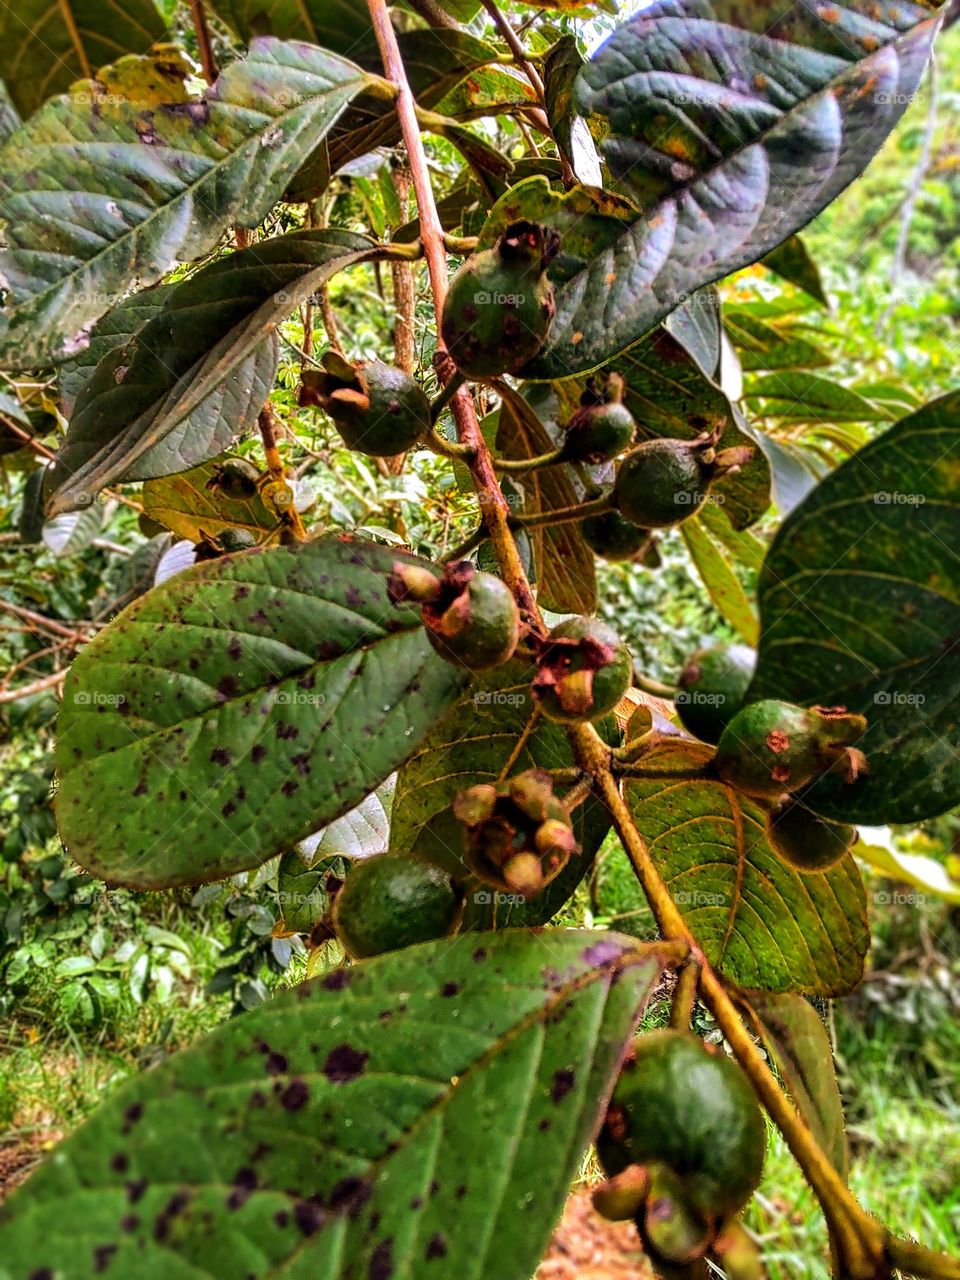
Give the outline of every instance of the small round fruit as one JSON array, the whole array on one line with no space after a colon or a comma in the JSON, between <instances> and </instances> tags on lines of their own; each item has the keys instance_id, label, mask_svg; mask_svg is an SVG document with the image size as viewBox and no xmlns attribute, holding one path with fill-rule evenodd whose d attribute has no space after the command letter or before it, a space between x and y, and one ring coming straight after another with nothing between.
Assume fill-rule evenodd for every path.
<instances>
[{"instance_id":1,"label":"small round fruit","mask_svg":"<svg viewBox=\"0 0 960 1280\"><path fill-rule=\"evenodd\" d=\"M475 672L499 666L513 655L519 639L520 618L514 595L502 580L491 574L476 571L467 561L447 568L437 597L423 606L422 614L428 639L438 654L449 662Z\"/></svg>"},{"instance_id":2,"label":"small round fruit","mask_svg":"<svg viewBox=\"0 0 960 1280\"><path fill-rule=\"evenodd\" d=\"M603 558L612 561L632 560L647 548L651 539L650 531L629 521L617 511L613 510L583 520L580 527L585 541L592 551Z\"/></svg>"},{"instance_id":3,"label":"small round fruit","mask_svg":"<svg viewBox=\"0 0 960 1280\"><path fill-rule=\"evenodd\" d=\"M583 406L575 413L567 426L563 447L565 457L571 461L580 461L595 465L615 459L633 443L636 431L636 424L632 415L622 403L616 401Z\"/></svg>"},{"instance_id":4,"label":"small round fruit","mask_svg":"<svg viewBox=\"0 0 960 1280\"><path fill-rule=\"evenodd\" d=\"M804 708L779 700L765 700L747 705L734 716L721 735L714 763L715 769L724 782L746 795L757 798L778 798L785 793L795 792L834 764L845 762L850 781L862 767L862 755L848 746L866 727L863 717L846 713L843 708Z\"/></svg>"},{"instance_id":5,"label":"small round fruit","mask_svg":"<svg viewBox=\"0 0 960 1280\"><path fill-rule=\"evenodd\" d=\"M545 272L559 245L557 235L534 223L524 221L509 225L494 248L477 252L467 259L451 279L443 310L441 329L443 343L460 372L470 378L485 379L518 372L542 348L555 313L553 290Z\"/></svg>"},{"instance_id":6,"label":"small round fruit","mask_svg":"<svg viewBox=\"0 0 960 1280\"><path fill-rule=\"evenodd\" d=\"M574 723L597 719L613 709L631 684L633 669L631 652L609 626L595 618L574 617L553 628L543 643L532 691L545 717L559 722Z\"/></svg>"},{"instance_id":7,"label":"small round fruit","mask_svg":"<svg viewBox=\"0 0 960 1280\"><path fill-rule=\"evenodd\" d=\"M694 1211L710 1218L724 1218L741 1210L759 1184L766 1140L764 1121L752 1089L736 1062L721 1054L708 1052L699 1039L689 1033L665 1028L636 1038L633 1056L626 1063L615 1088L607 1118L596 1145L601 1163L609 1177L632 1164L663 1163L682 1181L684 1200Z\"/></svg>"},{"instance_id":8,"label":"small round fruit","mask_svg":"<svg viewBox=\"0 0 960 1280\"><path fill-rule=\"evenodd\" d=\"M333 923L337 936L347 953L356 960L447 936L456 930L460 918L462 898L450 876L440 868L412 857L385 854L355 862L334 901Z\"/></svg>"},{"instance_id":9,"label":"small round fruit","mask_svg":"<svg viewBox=\"0 0 960 1280\"><path fill-rule=\"evenodd\" d=\"M378 360L351 364L332 352L323 357L324 371L312 371L304 374L300 395L300 405L319 405L333 420L347 447L374 456L393 456L407 451L416 445L431 426L431 410L429 400L417 382L405 371Z\"/></svg>"},{"instance_id":10,"label":"small round fruit","mask_svg":"<svg viewBox=\"0 0 960 1280\"><path fill-rule=\"evenodd\" d=\"M221 530L217 535L217 540L225 553L231 553L251 549L257 545L256 539L250 531L245 529L232 527Z\"/></svg>"},{"instance_id":11,"label":"small round fruit","mask_svg":"<svg viewBox=\"0 0 960 1280\"><path fill-rule=\"evenodd\" d=\"M739 644L728 644L698 650L687 661L679 677L680 690L675 700L676 709L683 726L705 743L716 744L727 725L742 707L756 664L756 652L750 647Z\"/></svg>"},{"instance_id":12,"label":"small round fruit","mask_svg":"<svg viewBox=\"0 0 960 1280\"><path fill-rule=\"evenodd\" d=\"M794 799L784 799L769 812L767 820L768 841L781 858L797 871L805 873L823 872L836 865L851 847L857 836L855 827L821 818Z\"/></svg>"},{"instance_id":13,"label":"small round fruit","mask_svg":"<svg viewBox=\"0 0 960 1280\"><path fill-rule=\"evenodd\" d=\"M625 457L620 466L614 488L613 503L625 518L638 525L648 528L660 528L672 526L695 514L706 502L709 479L701 460L702 447L690 442L676 439L656 439L641 444Z\"/></svg>"},{"instance_id":14,"label":"small round fruit","mask_svg":"<svg viewBox=\"0 0 960 1280\"><path fill-rule=\"evenodd\" d=\"M260 474L255 466L244 458L230 458L215 466L213 474L205 487L209 489L217 489L228 499L238 500L248 499L256 493Z\"/></svg>"}]
</instances>

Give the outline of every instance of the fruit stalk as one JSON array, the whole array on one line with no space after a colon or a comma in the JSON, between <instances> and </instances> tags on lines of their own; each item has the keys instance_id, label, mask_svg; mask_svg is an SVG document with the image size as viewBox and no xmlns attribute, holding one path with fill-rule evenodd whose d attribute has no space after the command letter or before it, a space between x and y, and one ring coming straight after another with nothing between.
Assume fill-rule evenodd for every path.
<instances>
[{"instance_id":1,"label":"fruit stalk","mask_svg":"<svg viewBox=\"0 0 960 1280\"><path fill-rule=\"evenodd\" d=\"M447 266L443 232L430 180L427 162L416 114L416 106L385 0L368 0L368 7L386 75L398 89L395 104L408 157L420 221L421 240L430 278L438 333L440 329L447 288ZM506 582L516 597L522 616L529 626L537 628L539 623L538 610L509 526L510 508L497 482L490 453L481 433L472 394L464 385L452 396L450 405L460 442L473 452L468 464L478 494L482 497L481 508L483 519L491 537Z\"/></svg>"}]
</instances>

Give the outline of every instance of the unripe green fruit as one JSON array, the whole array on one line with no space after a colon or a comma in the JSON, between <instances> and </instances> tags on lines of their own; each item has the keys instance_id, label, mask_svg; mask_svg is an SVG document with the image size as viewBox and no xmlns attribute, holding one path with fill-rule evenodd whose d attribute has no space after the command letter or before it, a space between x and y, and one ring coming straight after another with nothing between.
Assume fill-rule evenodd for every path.
<instances>
[{"instance_id":1,"label":"unripe green fruit","mask_svg":"<svg viewBox=\"0 0 960 1280\"><path fill-rule=\"evenodd\" d=\"M651 544L651 532L629 521L618 511L612 510L583 520L580 527L583 538L594 553L610 561L632 560L643 553Z\"/></svg>"},{"instance_id":2,"label":"unripe green fruit","mask_svg":"<svg viewBox=\"0 0 960 1280\"><path fill-rule=\"evenodd\" d=\"M687 1190L684 1180L665 1165L657 1162L650 1166L651 1183L642 1212L638 1217L637 1224L645 1246L655 1260L682 1266L704 1256L713 1234L711 1228L702 1215L687 1202Z\"/></svg>"},{"instance_id":3,"label":"unripe green fruit","mask_svg":"<svg viewBox=\"0 0 960 1280\"><path fill-rule=\"evenodd\" d=\"M256 539L250 531L245 529L231 527L221 530L217 535L217 540L225 553L231 553L246 550L257 546Z\"/></svg>"},{"instance_id":4,"label":"unripe green fruit","mask_svg":"<svg viewBox=\"0 0 960 1280\"><path fill-rule=\"evenodd\" d=\"M475 672L502 665L514 654L519 638L520 618L514 595L502 580L491 574L479 572L466 561L447 567L436 597L423 605L422 615L428 639L437 653L447 661Z\"/></svg>"},{"instance_id":5,"label":"unripe green fruit","mask_svg":"<svg viewBox=\"0 0 960 1280\"><path fill-rule=\"evenodd\" d=\"M850 848L857 836L855 827L821 818L794 799L783 800L769 812L767 820L767 836L772 848L795 870L805 873L823 872L837 864Z\"/></svg>"},{"instance_id":6,"label":"unripe green fruit","mask_svg":"<svg viewBox=\"0 0 960 1280\"><path fill-rule=\"evenodd\" d=\"M573 723L593 720L613 710L632 682L632 658L629 650L610 627L594 618L576 617L561 623L550 632L543 644L532 691L544 715L555 721Z\"/></svg>"},{"instance_id":7,"label":"unripe green fruit","mask_svg":"<svg viewBox=\"0 0 960 1280\"><path fill-rule=\"evenodd\" d=\"M378 360L352 364L329 351L323 358L324 371L308 371L304 373L300 394L300 405L319 405L331 417L347 447L374 456L395 456L414 447L431 427L430 403L422 389L412 377L404 371Z\"/></svg>"},{"instance_id":8,"label":"unripe green fruit","mask_svg":"<svg viewBox=\"0 0 960 1280\"><path fill-rule=\"evenodd\" d=\"M863 717L846 713L843 708L804 708L778 700L765 700L745 706L730 722L720 737L714 767L722 780L744 794L756 798L775 798L800 789L817 775L846 759L849 779L854 778L863 755L848 746L863 732L866 723Z\"/></svg>"},{"instance_id":9,"label":"unripe green fruit","mask_svg":"<svg viewBox=\"0 0 960 1280\"><path fill-rule=\"evenodd\" d=\"M701 649L689 657L679 677L680 690L675 700L676 709L683 726L702 741L716 745L726 726L742 707L756 664L756 653L752 648L737 643Z\"/></svg>"},{"instance_id":10,"label":"unripe green fruit","mask_svg":"<svg viewBox=\"0 0 960 1280\"><path fill-rule=\"evenodd\" d=\"M715 1221L734 1214L744 1206L759 1183L765 1151L765 1125L752 1088L736 1063L720 1053L711 1053L690 1033L669 1029L643 1034L634 1041L634 1055L627 1061L614 1090L607 1118L596 1143L603 1170L612 1177L631 1164L663 1163L681 1181L684 1201L693 1211Z\"/></svg>"},{"instance_id":11,"label":"unripe green fruit","mask_svg":"<svg viewBox=\"0 0 960 1280\"><path fill-rule=\"evenodd\" d=\"M609 1221L623 1221L635 1218L639 1212L650 1187L650 1172L647 1166L629 1164L625 1169L595 1188L592 1194L593 1205L597 1212Z\"/></svg>"},{"instance_id":12,"label":"unripe green fruit","mask_svg":"<svg viewBox=\"0 0 960 1280\"><path fill-rule=\"evenodd\" d=\"M219 490L225 497L235 500L247 499L256 494L260 473L255 466L245 459L239 458L229 458L215 466L213 473L205 488Z\"/></svg>"},{"instance_id":13,"label":"unripe green fruit","mask_svg":"<svg viewBox=\"0 0 960 1280\"><path fill-rule=\"evenodd\" d=\"M636 425L633 416L621 402L593 404L581 407L574 415L567 426L563 447L564 456L569 460L597 464L616 458L633 443L636 431Z\"/></svg>"},{"instance_id":14,"label":"unripe green fruit","mask_svg":"<svg viewBox=\"0 0 960 1280\"><path fill-rule=\"evenodd\" d=\"M648 528L670 527L686 519L700 509L706 501L710 476L701 459L703 448L688 441L673 439L657 439L643 443L626 456L620 466L614 488L613 503L622 515L633 523Z\"/></svg>"},{"instance_id":15,"label":"unripe green fruit","mask_svg":"<svg viewBox=\"0 0 960 1280\"><path fill-rule=\"evenodd\" d=\"M477 252L467 259L451 280L443 310L441 329L442 342L459 370L469 378L485 379L518 372L542 348L555 313L553 289L545 273L559 243L556 234L530 222L519 222L508 227L494 248Z\"/></svg>"},{"instance_id":16,"label":"unripe green fruit","mask_svg":"<svg viewBox=\"0 0 960 1280\"><path fill-rule=\"evenodd\" d=\"M447 936L456 930L461 913L462 897L448 873L440 868L412 857L385 854L355 862L334 901L332 917L335 931L346 952L356 960Z\"/></svg>"}]
</instances>

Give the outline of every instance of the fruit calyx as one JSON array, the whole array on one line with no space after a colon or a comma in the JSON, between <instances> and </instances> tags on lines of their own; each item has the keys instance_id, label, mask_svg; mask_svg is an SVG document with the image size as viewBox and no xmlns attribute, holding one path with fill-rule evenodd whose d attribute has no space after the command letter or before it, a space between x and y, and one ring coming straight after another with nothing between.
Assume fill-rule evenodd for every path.
<instances>
[{"instance_id":1,"label":"fruit calyx","mask_svg":"<svg viewBox=\"0 0 960 1280\"><path fill-rule=\"evenodd\" d=\"M636 433L636 424L632 415L623 403L625 384L622 375L612 371L608 376L604 388L598 391L594 385L589 385L581 397L580 406L568 421L562 449L565 459L596 465L614 459L632 444Z\"/></svg>"},{"instance_id":2,"label":"fruit calyx","mask_svg":"<svg viewBox=\"0 0 960 1280\"><path fill-rule=\"evenodd\" d=\"M480 880L496 888L525 897L535 897L556 877L579 848L568 813L554 793L550 775L540 770L529 770L509 780L491 784L479 784L458 794L453 803L453 813L466 830L467 864Z\"/></svg>"},{"instance_id":3,"label":"fruit calyx","mask_svg":"<svg viewBox=\"0 0 960 1280\"><path fill-rule=\"evenodd\" d=\"M579 722L594 719L613 709L629 686L632 678L632 659L629 651L612 630L597 619L581 617L571 619L556 626L540 644L537 674L532 684L532 692L546 717L563 722Z\"/></svg>"},{"instance_id":4,"label":"fruit calyx","mask_svg":"<svg viewBox=\"0 0 960 1280\"><path fill-rule=\"evenodd\" d=\"M407 372L378 360L351 363L335 352L329 351L320 359L324 369L303 371L298 403L303 407L314 406L322 408L333 421L347 446L374 456L393 456L413 448L431 427L430 403L419 384Z\"/></svg>"},{"instance_id":5,"label":"fruit calyx","mask_svg":"<svg viewBox=\"0 0 960 1280\"><path fill-rule=\"evenodd\" d=\"M448 661L472 671L486 670L508 661L516 649L520 633L520 615L513 594L502 580L491 574L480 572L467 560L445 566L440 577L427 568L397 561L387 581L388 596L394 604L412 603L421 605L421 616L429 640L436 651Z\"/></svg>"}]
</instances>

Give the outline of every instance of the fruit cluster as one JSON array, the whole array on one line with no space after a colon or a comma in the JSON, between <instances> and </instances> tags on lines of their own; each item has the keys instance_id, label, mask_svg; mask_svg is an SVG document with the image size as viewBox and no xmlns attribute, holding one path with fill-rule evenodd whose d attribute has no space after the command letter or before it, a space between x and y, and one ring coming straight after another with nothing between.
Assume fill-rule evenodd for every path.
<instances>
[{"instance_id":1,"label":"fruit cluster","mask_svg":"<svg viewBox=\"0 0 960 1280\"><path fill-rule=\"evenodd\" d=\"M730 1279L751 1274L744 1264L751 1254L736 1220L759 1184L766 1146L765 1124L752 1088L734 1061L689 1033L665 1028L636 1038L616 1084L597 1143L597 1153L608 1180L593 1193L597 1211L613 1220L634 1219L646 1250L663 1277L706 1277L705 1258L721 1263ZM746 1255L737 1270L737 1254Z\"/></svg>"}]
</instances>

